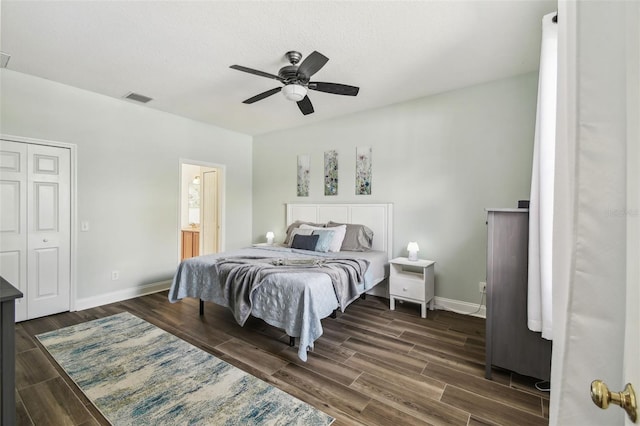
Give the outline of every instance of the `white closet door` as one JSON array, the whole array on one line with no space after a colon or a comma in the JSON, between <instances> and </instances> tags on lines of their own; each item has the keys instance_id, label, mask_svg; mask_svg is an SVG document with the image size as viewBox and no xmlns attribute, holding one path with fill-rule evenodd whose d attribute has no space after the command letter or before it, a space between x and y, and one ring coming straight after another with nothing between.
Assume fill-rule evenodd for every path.
<instances>
[{"instance_id":1,"label":"white closet door","mask_svg":"<svg viewBox=\"0 0 640 426\"><path fill-rule=\"evenodd\" d=\"M16 322L70 310L70 222L71 218L70 179L70 149L1 140L0 145L0 275L24 293L24 298L16 300Z\"/></svg>"},{"instance_id":2,"label":"white closet door","mask_svg":"<svg viewBox=\"0 0 640 426\"><path fill-rule=\"evenodd\" d=\"M27 204L27 144L5 141L0 141L0 274L10 283L24 294L27 295ZM16 300L15 311L16 321L22 321L27 319L27 306L26 297Z\"/></svg>"},{"instance_id":3,"label":"white closet door","mask_svg":"<svg viewBox=\"0 0 640 426\"><path fill-rule=\"evenodd\" d=\"M28 212L27 216L28 236L28 279L27 292L28 318L35 318L69 310L70 306L70 155L69 149L38 145L28 145Z\"/></svg>"}]
</instances>

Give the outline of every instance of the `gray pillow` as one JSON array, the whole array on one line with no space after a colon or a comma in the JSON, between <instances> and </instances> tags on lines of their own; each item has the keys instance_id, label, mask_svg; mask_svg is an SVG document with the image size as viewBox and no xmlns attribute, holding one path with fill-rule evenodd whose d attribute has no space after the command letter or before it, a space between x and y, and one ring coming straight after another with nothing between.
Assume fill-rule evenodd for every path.
<instances>
[{"instance_id":1,"label":"gray pillow","mask_svg":"<svg viewBox=\"0 0 640 426\"><path fill-rule=\"evenodd\" d=\"M367 251L371 250L373 237L373 231L365 225L357 224L346 224L346 234L341 247L341 251ZM344 224L330 221L326 226L329 228Z\"/></svg>"},{"instance_id":2,"label":"gray pillow","mask_svg":"<svg viewBox=\"0 0 640 426\"><path fill-rule=\"evenodd\" d=\"M302 221L296 221L291 224L288 227L286 231L286 236L284 242L285 245L290 246L292 241L293 237L292 233L295 228L299 228L301 224L307 224L313 226L321 227L325 227L325 224L319 224L310 222Z\"/></svg>"}]
</instances>

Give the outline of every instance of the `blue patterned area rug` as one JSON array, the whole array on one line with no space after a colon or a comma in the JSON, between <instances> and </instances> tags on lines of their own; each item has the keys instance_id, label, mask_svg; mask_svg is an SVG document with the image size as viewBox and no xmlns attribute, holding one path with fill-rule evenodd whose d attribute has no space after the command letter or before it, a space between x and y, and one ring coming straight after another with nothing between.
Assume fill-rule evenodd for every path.
<instances>
[{"instance_id":1,"label":"blue patterned area rug","mask_svg":"<svg viewBox=\"0 0 640 426\"><path fill-rule=\"evenodd\" d=\"M114 425L174 425L178 424L219 425L330 425L334 419L300 400L129 313L126 312L35 336L106 418Z\"/></svg>"}]
</instances>

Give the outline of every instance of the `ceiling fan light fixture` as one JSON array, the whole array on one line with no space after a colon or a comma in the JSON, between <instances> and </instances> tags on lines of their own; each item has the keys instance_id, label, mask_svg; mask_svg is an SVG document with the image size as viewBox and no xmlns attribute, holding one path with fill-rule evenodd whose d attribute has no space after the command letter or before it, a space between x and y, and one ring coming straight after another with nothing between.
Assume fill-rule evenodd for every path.
<instances>
[{"instance_id":1,"label":"ceiling fan light fixture","mask_svg":"<svg viewBox=\"0 0 640 426\"><path fill-rule=\"evenodd\" d=\"M313 51L298 65L302 55L298 52L290 51L285 55L291 64L280 68L277 75L239 65L231 65L230 68L262 77L277 80L285 86L271 89L242 101L245 104L251 104L281 92L287 100L296 102L298 107L303 115L313 114L314 109L307 92L309 90L339 95L356 96L359 91L359 87L335 83L310 81L311 77L315 74L326 64L329 59L317 51Z\"/></svg>"},{"instance_id":2,"label":"ceiling fan light fixture","mask_svg":"<svg viewBox=\"0 0 640 426\"><path fill-rule=\"evenodd\" d=\"M297 102L302 100L307 94L307 89L303 86L299 84L288 84L283 87L281 91L286 99Z\"/></svg>"}]
</instances>

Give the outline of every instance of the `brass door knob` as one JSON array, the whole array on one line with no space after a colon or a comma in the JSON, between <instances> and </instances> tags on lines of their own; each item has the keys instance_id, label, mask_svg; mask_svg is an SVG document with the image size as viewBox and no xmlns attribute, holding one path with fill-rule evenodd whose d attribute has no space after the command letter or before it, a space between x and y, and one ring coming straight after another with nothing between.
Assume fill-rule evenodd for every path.
<instances>
[{"instance_id":1,"label":"brass door knob","mask_svg":"<svg viewBox=\"0 0 640 426\"><path fill-rule=\"evenodd\" d=\"M605 383L600 380L596 380L591 383L591 397L594 403L602 409L608 408L609 404L612 403L618 405L624 409L631 420L634 424L637 420L637 400L632 385L628 382L623 392L611 392Z\"/></svg>"}]
</instances>

